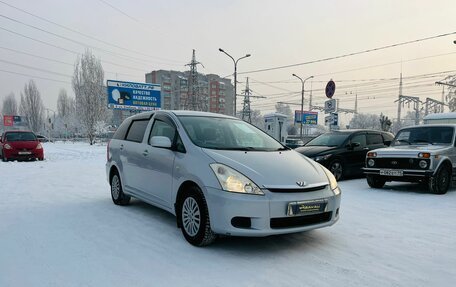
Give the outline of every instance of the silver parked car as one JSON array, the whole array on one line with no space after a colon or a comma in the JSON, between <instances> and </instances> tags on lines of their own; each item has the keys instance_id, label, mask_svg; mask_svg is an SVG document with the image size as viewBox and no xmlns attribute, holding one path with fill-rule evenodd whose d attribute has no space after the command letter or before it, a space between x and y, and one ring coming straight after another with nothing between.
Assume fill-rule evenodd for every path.
<instances>
[{"instance_id":1,"label":"silver parked car","mask_svg":"<svg viewBox=\"0 0 456 287\"><path fill-rule=\"evenodd\" d=\"M437 194L445 194L451 185L456 165L456 139L455 134L456 124L436 125L424 125L404 128L399 131L393 141L390 147L373 150L367 153L366 160L366 166L364 169L369 186L375 188L380 188L384 186L385 182L390 181L420 182L427 184L430 192Z\"/></svg>"},{"instance_id":2,"label":"silver parked car","mask_svg":"<svg viewBox=\"0 0 456 287\"><path fill-rule=\"evenodd\" d=\"M284 146L259 129L237 118L217 114L187 111L157 111L143 113L127 118L119 127L108 146L106 170L111 189L112 200L117 205L127 205L132 196L168 211L176 216L178 225L187 241L196 246L209 245L218 235L261 236L298 232L332 225L338 220L341 192L333 175L319 164Z\"/></svg>"}]
</instances>

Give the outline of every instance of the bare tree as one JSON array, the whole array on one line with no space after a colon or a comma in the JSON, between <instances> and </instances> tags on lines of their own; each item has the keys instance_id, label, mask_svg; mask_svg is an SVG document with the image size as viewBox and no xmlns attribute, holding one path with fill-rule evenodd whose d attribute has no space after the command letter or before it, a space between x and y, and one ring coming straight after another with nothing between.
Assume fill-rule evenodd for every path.
<instances>
[{"instance_id":1,"label":"bare tree","mask_svg":"<svg viewBox=\"0 0 456 287\"><path fill-rule=\"evenodd\" d=\"M59 91L59 95L57 101L57 109L58 115L62 118L64 118L68 116L70 112L70 98L67 94L66 90L64 89L62 89Z\"/></svg>"},{"instance_id":2,"label":"bare tree","mask_svg":"<svg viewBox=\"0 0 456 287\"><path fill-rule=\"evenodd\" d=\"M354 115L349 124L350 128L355 129L368 129L381 130L380 117L379 115L373 114L363 114L359 113Z\"/></svg>"},{"instance_id":3,"label":"bare tree","mask_svg":"<svg viewBox=\"0 0 456 287\"><path fill-rule=\"evenodd\" d=\"M18 111L18 106L14 93L11 92L5 99L4 97L3 103L2 114L5 115L17 115Z\"/></svg>"},{"instance_id":4,"label":"bare tree","mask_svg":"<svg viewBox=\"0 0 456 287\"><path fill-rule=\"evenodd\" d=\"M28 84L25 84L23 93L21 93L20 111L22 115L26 116L27 118L30 129L35 132L39 132L42 128L44 123L44 106L39 92L34 81L30 80Z\"/></svg>"},{"instance_id":5,"label":"bare tree","mask_svg":"<svg viewBox=\"0 0 456 287\"><path fill-rule=\"evenodd\" d=\"M96 132L96 126L105 119L106 109L106 92L104 86L104 72L100 60L95 57L88 49L76 62L74 72L72 83L75 94L77 114L89 139L89 143L93 145Z\"/></svg>"},{"instance_id":6,"label":"bare tree","mask_svg":"<svg viewBox=\"0 0 456 287\"><path fill-rule=\"evenodd\" d=\"M448 104L450 112L452 112L456 111L456 75L452 75L445 78L444 81L450 85L448 86L447 87L447 92L448 92L445 98L445 99Z\"/></svg>"}]
</instances>

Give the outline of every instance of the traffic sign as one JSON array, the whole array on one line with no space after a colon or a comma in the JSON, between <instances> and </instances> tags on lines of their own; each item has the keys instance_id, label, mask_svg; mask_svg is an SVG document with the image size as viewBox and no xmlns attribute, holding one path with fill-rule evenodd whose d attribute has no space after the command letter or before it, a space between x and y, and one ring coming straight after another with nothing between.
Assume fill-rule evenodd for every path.
<instances>
[{"instance_id":1,"label":"traffic sign","mask_svg":"<svg viewBox=\"0 0 456 287\"><path fill-rule=\"evenodd\" d=\"M333 96L335 92L336 86L334 81L332 80L330 80L327 84L325 89L325 93L327 97L331 99Z\"/></svg>"},{"instance_id":2,"label":"traffic sign","mask_svg":"<svg viewBox=\"0 0 456 287\"><path fill-rule=\"evenodd\" d=\"M114 109L139 110L156 110L161 108L161 90L160 85L156 84L135 83L131 82L124 82L111 80L107 80L108 107Z\"/></svg>"},{"instance_id":3,"label":"traffic sign","mask_svg":"<svg viewBox=\"0 0 456 287\"><path fill-rule=\"evenodd\" d=\"M336 99L332 99L325 101L325 113L335 112L336 108Z\"/></svg>"},{"instance_id":4,"label":"traffic sign","mask_svg":"<svg viewBox=\"0 0 456 287\"><path fill-rule=\"evenodd\" d=\"M338 113L330 113L330 115L326 116L325 117L325 125L336 126L338 126Z\"/></svg>"}]
</instances>

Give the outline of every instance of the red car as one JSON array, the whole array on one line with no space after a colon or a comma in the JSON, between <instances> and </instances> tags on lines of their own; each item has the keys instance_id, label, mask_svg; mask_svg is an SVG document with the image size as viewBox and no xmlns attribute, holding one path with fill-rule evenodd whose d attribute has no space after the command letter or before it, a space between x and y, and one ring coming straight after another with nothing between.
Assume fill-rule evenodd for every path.
<instances>
[{"instance_id":1,"label":"red car","mask_svg":"<svg viewBox=\"0 0 456 287\"><path fill-rule=\"evenodd\" d=\"M0 137L0 156L3 161L14 160L32 160L36 159L40 160L44 160L44 152L42 144L39 141L34 133L30 131L7 131Z\"/></svg>"}]
</instances>

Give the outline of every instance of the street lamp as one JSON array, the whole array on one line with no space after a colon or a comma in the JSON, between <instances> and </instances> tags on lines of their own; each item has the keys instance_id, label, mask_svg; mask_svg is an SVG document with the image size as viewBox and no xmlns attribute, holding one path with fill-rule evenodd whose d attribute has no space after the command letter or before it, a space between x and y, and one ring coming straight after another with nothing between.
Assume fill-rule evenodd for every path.
<instances>
[{"instance_id":1,"label":"street lamp","mask_svg":"<svg viewBox=\"0 0 456 287\"><path fill-rule=\"evenodd\" d=\"M237 89L237 65L238 61L244 58L250 57L251 56L250 54L246 54L246 55L236 60L229 54L225 51L223 49L219 48L219 51L225 54L233 60L234 66L234 115L236 118L236 107Z\"/></svg>"},{"instance_id":2,"label":"street lamp","mask_svg":"<svg viewBox=\"0 0 456 287\"><path fill-rule=\"evenodd\" d=\"M300 128L300 137L302 140L303 122L303 113L304 95L304 83L309 79L313 78L313 76L311 76L303 80L302 78L293 73L292 76L296 77L300 80L302 84L301 95L301 111Z\"/></svg>"}]
</instances>

